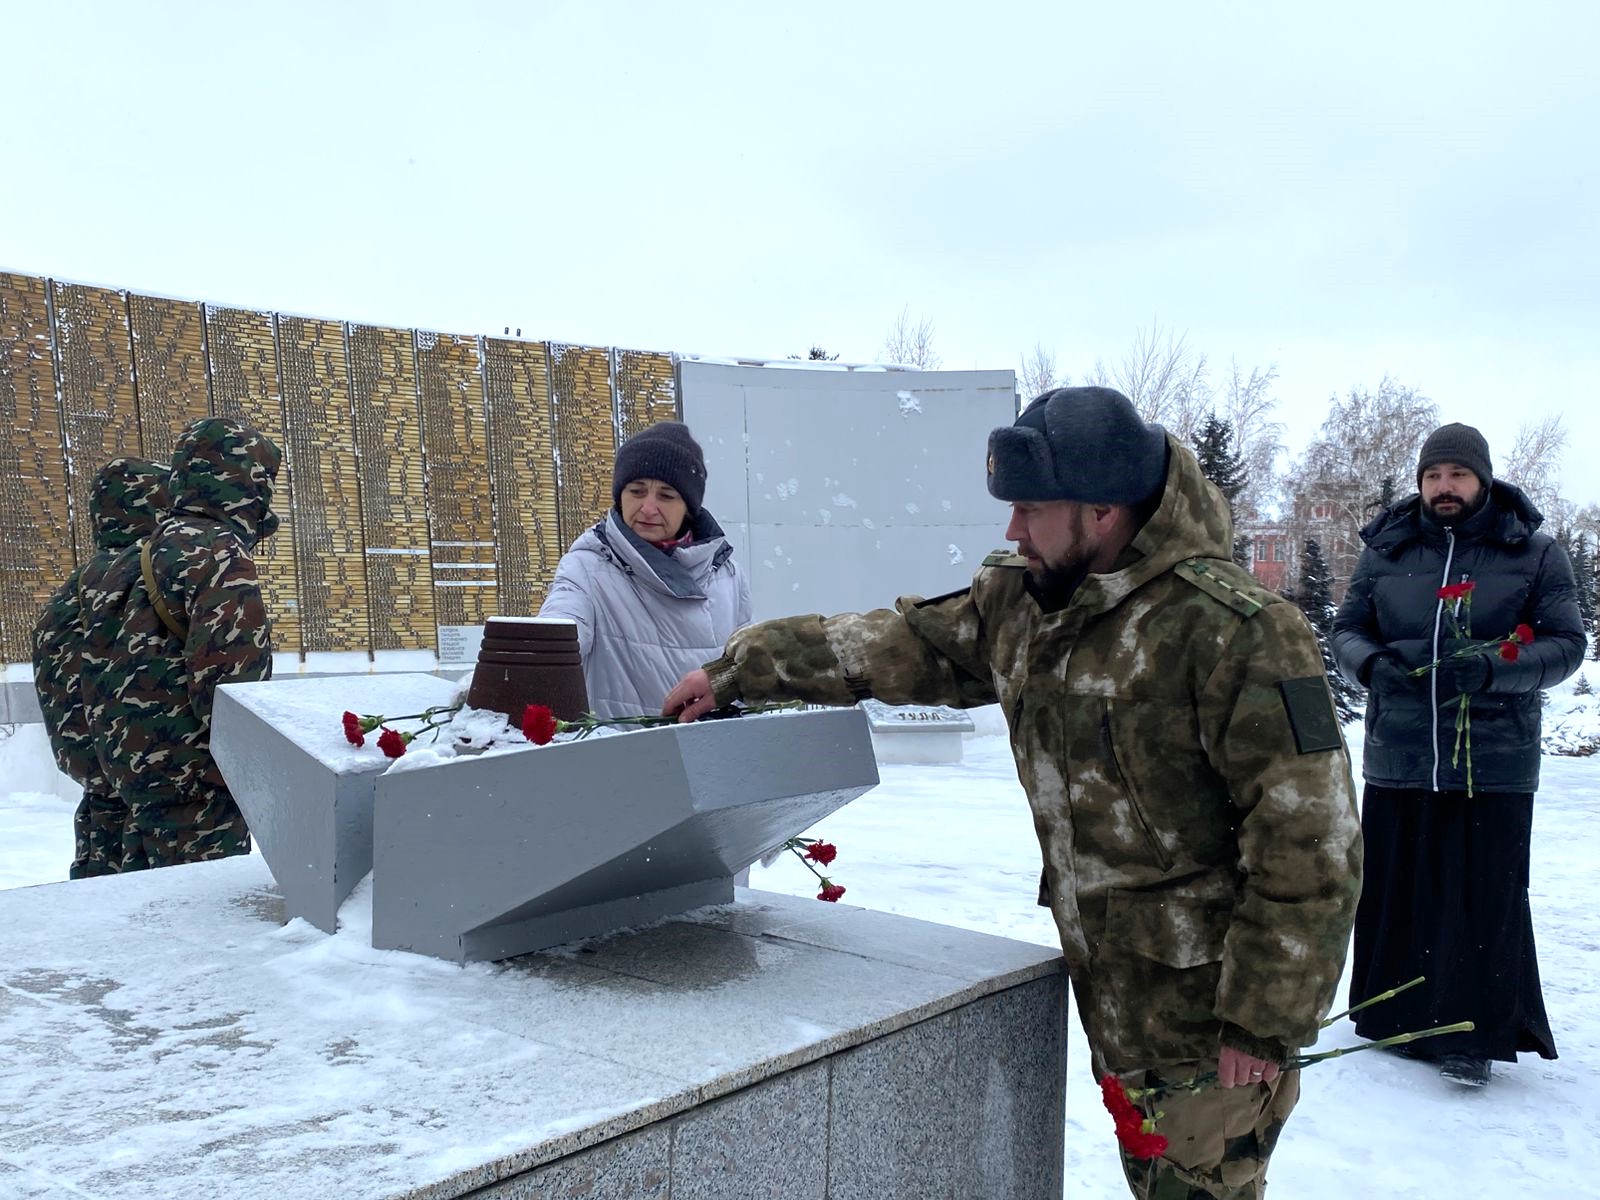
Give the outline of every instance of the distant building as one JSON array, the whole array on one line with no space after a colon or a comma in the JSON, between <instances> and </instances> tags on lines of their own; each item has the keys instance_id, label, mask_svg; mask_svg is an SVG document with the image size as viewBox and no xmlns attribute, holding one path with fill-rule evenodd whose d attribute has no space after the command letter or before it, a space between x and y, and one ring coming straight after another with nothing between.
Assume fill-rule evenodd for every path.
<instances>
[{"instance_id":1,"label":"distant building","mask_svg":"<svg viewBox=\"0 0 1600 1200\"><path fill-rule=\"evenodd\" d=\"M1375 504L1354 512L1325 493L1320 497L1303 494L1296 499L1295 509L1298 526L1296 548L1308 537L1316 537L1329 570L1330 593L1334 604L1341 603L1364 546L1359 537L1359 529L1376 511Z\"/></svg>"},{"instance_id":2,"label":"distant building","mask_svg":"<svg viewBox=\"0 0 1600 1200\"><path fill-rule=\"evenodd\" d=\"M1342 508L1330 499L1315 499L1303 492L1294 498L1292 515L1283 520L1240 520L1236 526L1236 535L1248 539L1250 550L1250 571L1262 585L1280 594L1292 592L1299 583L1301 548L1307 538L1316 538L1330 570L1330 592L1335 603L1341 602L1361 549L1361 544L1348 522L1341 519Z\"/></svg>"},{"instance_id":3,"label":"distant building","mask_svg":"<svg viewBox=\"0 0 1600 1200\"><path fill-rule=\"evenodd\" d=\"M1288 524L1282 522L1254 520L1241 522L1236 531L1237 536L1245 539L1249 548L1249 568L1257 581L1270 590L1280 594L1285 592L1288 579L1288 567L1294 556Z\"/></svg>"}]
</instances>

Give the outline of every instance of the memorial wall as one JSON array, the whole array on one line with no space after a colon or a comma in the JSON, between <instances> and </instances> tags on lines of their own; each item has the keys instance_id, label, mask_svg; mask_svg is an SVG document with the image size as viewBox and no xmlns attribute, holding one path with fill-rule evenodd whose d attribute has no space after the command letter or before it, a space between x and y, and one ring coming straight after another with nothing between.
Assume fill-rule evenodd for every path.
<instances>
[{"instance_id":1,"label":"memorial wall","mask_svg":"<svg viewBox=\"0 0 1600 1200\"><path fill-rule=\"evenodd\" d=\"M165 461L185 423L206 414L238 417L270 434L285 451L274 506L283 523L255 555L279 652L437 650L440 627L481 625L488 616L533 614L566 546L608 509L615 444L644 426L680 414L675 359L671 354L371 326L181 301L0 271L0 662L27 662L32 622L53 589L94 549L87 502L94 473L110 458L135 454Z\"/></svg>"}]
</instances>

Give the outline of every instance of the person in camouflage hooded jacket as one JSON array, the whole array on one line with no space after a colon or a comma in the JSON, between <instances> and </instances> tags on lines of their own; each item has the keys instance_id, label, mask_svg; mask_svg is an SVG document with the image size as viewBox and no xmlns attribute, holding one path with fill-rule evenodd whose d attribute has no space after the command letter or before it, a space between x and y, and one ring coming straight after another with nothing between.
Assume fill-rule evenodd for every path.
<instances>
[{"instance_id":1,"label":"person in camouflage hooded jacket","mask_svg":"<svg viewBox=\"0 0 1600 1200\"><path fill-rule=\"evenodd\" d=\"M1049 392L990 440L989 490L1014 504L1010 536L1028 557L991 555L966 590L927 600L903 597L892 611L766 621L732 635L721 658L681 681L664 708L688 720L730 701L790 698L847 705L869 695L890 703L1001 704L1044 856L1047 891L1097 1076L1111 1072L1138 1086L1163 1086L1215 1069L1223 1086L1171 1093L1159 1101L1170 1149L1153 1163L1123 1158L1134 1194L1158 1198L1259 1196L1268 1155L1299 1091L1296 1073L1278 1073L1291 1051L1314 1041L1344 964L1360 877L1360 834L1348 757L1333 711L1317 641L1302 615L1231 562L1232 531L1226 503L1184 446L1143 422L1120 392L1088 387ZM1053 562L1037 530L1057 510L1073 521Z\"/></svg>"},{"instance_id":2,"label":"person in camouflage hooded jacket","mask_svg":"<svg viewBox=\"0 0 1600 1200\"><path fill-rule=\"evenodd\" d=\"M94 589L120 554L150 533L168 508L168 465L125 456L105 464L95 476L89 503L97 550L51 595L33 630L34 679L43 717L58 768L85 789L74 815L74 855L68 875L74 879L118 872L122 858L121 843L125 809L100 764L81 689L84 650L83 595Z\"/></svg>"},{"instance_id":3,"label":"person in camouflage hooded jacket","mask_svg":"<svg viewBox=\"0 0 1600 1200\"><path fill-rule=\"evenodd\" d=\"M123 837L123 872L248 853L249 832L208 748L213 692L218 683L262 680L271 674L270 626L251 556L253 547L278 527L270 504L282 451L265 435L233 419L212 417L193 421L180 436L174 453L170 483L171 510L142 547L131 548L112 564L98 588L86 595L90 667L84 686L102 763L128 810Z\"/></svg>"}]
</instances>

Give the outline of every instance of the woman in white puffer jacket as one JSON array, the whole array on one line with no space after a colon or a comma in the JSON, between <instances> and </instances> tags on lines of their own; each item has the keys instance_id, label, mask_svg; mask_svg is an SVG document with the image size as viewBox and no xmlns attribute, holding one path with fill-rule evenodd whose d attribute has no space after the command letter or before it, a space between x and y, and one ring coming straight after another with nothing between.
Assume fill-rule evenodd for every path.
<instances>
[{"instance_id":1,"label":"woman in white puffer jacket","mask_svg":"<svg viewBox=\"0 0 1600 1200\"><path fill-rule=\"evenodd\" d=\"M702 507L706 478L703 452L684 424L665 421L640 431L618 449L613 470L614 507L604 519L578 537L562 559L539 616L568 618L577 622L590 710L602 717L659 713L663 699L682 675L719 656L728 637L752 619L749 582L734 563L732 548L714 518Z\"/></svg>"}]
</instances>

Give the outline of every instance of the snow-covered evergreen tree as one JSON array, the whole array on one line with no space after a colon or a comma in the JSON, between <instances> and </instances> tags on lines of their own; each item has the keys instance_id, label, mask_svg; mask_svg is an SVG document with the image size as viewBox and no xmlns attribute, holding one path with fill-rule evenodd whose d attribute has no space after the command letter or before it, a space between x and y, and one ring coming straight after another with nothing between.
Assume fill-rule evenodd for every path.
<instances>
[{"instance_id":1,"label":"snow-covered evergreen tree","mask_svg":"<svg viewBox=\"0 0 1600 1200\"><path fill-rule=\"evenodd\" d=\"M1301 571L1295 601L1307 618L1317 636L1331 692L1340 721L1347 722L1360 714L1364 698L1360 689L1345 679L1336 666L1331 647L1332 626L1336 610L1332 600L1331 574L1318 541L1314 538L1306 538L1300 558Z\"/></svg>"},{"instance_id":2,"label":"snow-covered evergreen tree","mask_svg":"<svg viewBox=\"0 0 1600 1200\"><path fill-rule=\"evenodd\" d=\"M1248 481L1246 469L1234 446L1233 432L1230 423L1212 413L1207 418L1194 438L1193 448L1202 471L1211 482L1221 490L1231 506Z\"/></svg>"},{"instance_id":3,"label":"snow-covered evergreen tree","mask_svg":"<svg viewBox=\"0 0 1600 1200\"><path fill-rule=\"evenodd\" d=\"M1234 502L1248 484L1248 471L1235 446L1232 425L1212 412L1207 418L1194 438L1192 445L1202 472L1224 494L1236 527L1239 517ZM1233 560L1248 570L1250 565L1250 546L1249 539L1235 535L1233 547Z\"/></svg>"},{"instance_id":4,"label":"snow-covered evergreen tree","mask_svg":"<svg viewBox=\"0 0 1600 1200\"><path fill-rule=\"evenodd\" d=\"M1597 585L1595 551L1591 550L1587 533L1564 522L1554 533L1555 541L1568 555L1574 574L1576 598L1580 616L1592 647L1591 655L1600 661L1600 626L1596 620Z\"/></svg>"},{"instance_id":5,"label":"snow-covered evergreen tree","mask_svg":"<svg viewBox=\"0 0 1600 1200\"><path fill-rule=\"evenodd\" d=\"M1570 550L1575 577L1578 607L1586 629L1590 632L1595 657L1600 659L1600 628L1596 624L1597 605L1596 550L1591 548L1589 537L1585 532L1577 532Z\"/></svg>"},{"instance_id":6,"label":"snow-covered evergreen tree","mask_svg":"<svg viewBox=\"0 0 1600 1200\"><path fill-rule=\"evenodd\" d=\"M1586 625L1592 625L1596 614L1595 573L1594 554L1589 545L1587 534L1580 532L1575 535L1570 551L1575 578L1579 611Z\"/></svg>"}]
</instances>

